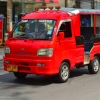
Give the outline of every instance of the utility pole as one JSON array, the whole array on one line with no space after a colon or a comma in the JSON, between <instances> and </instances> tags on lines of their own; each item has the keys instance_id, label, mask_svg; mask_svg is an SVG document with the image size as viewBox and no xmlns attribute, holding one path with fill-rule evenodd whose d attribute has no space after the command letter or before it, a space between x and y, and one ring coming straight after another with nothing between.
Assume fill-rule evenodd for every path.
<instances>
[{"instance_id":1,"label":"utility pole","mask_svg":"<svg viewBox=\"0 0 100 100\"><path fill-rule=\"evenodd\" d=\"M81 0L75 0L76 8L80 8L80 4Z\"/></svg>"},{"instance_id":2,"label":"utility pole","mask_svg":"<svg viewBox=\"0 0 100 100\"><path fill-rule=\"evenodd\" d=\"M91 0L91 9L95 9L94 6L94 0Z\"/></svg>"},{"instance_id":3,"label":"utility pole","mask_svg":"<svg viewBox=\"0 0 100 100\"><path fill-rule=\"evenodd\" d=\"M12 29L12 6L13 8L12 4L13 6L12 0L7 0L7 31L11 31Z\"/></svg>"}]
</instances>

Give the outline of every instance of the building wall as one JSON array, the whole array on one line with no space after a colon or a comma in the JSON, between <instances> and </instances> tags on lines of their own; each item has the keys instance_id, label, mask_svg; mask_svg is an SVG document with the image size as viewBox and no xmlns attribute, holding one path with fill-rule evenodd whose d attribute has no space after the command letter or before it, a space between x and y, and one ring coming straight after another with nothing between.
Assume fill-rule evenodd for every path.
<instances>
[{"instance_id":1,"label":"building wall","mask_svg":"<svg viewBox=\"0 0 100 100\"><path fill-rule=\"evenodd\" d=\"M43 5L42 1L41 3L25 3L24 6L24 10L21 12L29 13L33 11L34 11L35 6L37 6L42 7Z\"/></svg>"},{"instance_id":2,"label":"building wall","mask_svg":"<svg viewBox=\"0 0 100 100\"><path fill-rule=\"evenodd\" d=\"M59 3L55 4L57 3L50 3L46 5L48 6L58 6L65 7L65 0L59 0ZM66 0L67 2L67 7L72 7L74 4L75 3L74 0Z\"/></svg>"},{"instance_id":3,"label":"building wall","mask_svg":"<svg viewBox=\"0 0 100 100\"><path fill-rule=\"evenodd\" d=\"M64 7L65 6L65 2L64 1L66 0L59 0L59 3L48 3L45 5L50 6L59 6Z\"/></svg>"},{"instance_id":4,"label":"building wall","mask_svg":"<svg viewBox=\"0 0 100 100\"><path fill-rule=\"evenodd\" d=\"M89 1L82 1L81 4L80 4L82 9L85 9L83 8L87 9L91 9L91 2ZM98 1L94 0L95 1L94 4L94 9L100 9L100 1L96 0Z\"/></svg>"}]
</instances>

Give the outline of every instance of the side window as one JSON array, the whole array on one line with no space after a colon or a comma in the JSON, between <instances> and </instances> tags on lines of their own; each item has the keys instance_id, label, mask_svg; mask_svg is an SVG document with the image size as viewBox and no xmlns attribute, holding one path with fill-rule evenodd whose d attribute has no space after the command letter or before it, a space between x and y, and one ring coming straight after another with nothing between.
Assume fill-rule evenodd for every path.
<instances>
[{"instance_id":1,"label":"side window","mask_svg":"<svg viewBox=\"0 0 100 100\"><path fill-rule=\"evenodd\" d=\"M80 23L81 21L80 26L80 32L83 37L84 35L84 40L87 41L93 41L94 37L94 23L93 18L94 20L94 15L92 14L83 14L81 15L80 16Z\"/></svg>"},{"instance_id":2,"label":"side window","mask_svg":"<svg viewBox=\"0 0 100 100\"><path fill-rule=\"evenodd\" d=\"M92 27L93 26L93 22L92 18L93 20L93 15L87 14L82 14L80 17L80 23L81 21L80 26L83 27Z\"/></svg>"},{"instance_id":3,"label":"side window","mask_svg":"<svg viewBox=\"0 0 100 100\"><path fill-rule=\"evenodd\" d=\"M72 37L71 24L71 22L63 22L60 27L59 31L62 32L64 32L64 37L67 38Z\"/></svg>"}]
</instances>

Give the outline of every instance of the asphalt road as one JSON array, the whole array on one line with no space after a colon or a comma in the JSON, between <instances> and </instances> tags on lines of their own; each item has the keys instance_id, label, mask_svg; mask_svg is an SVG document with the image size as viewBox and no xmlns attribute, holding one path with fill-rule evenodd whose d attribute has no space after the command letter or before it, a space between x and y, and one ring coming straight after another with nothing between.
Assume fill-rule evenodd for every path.
<instances>
[{"instance_id":1,"label":"asphalt road","mask_svg":"<svg viewBox=\"0 0 100 100\"><path fill-rule=\"evenodd\" d=\"M29 75L23 80L19 80L14 77L13 73L10 73L3 70L3 65L1 60L0 62L0 100L100 100L100 71L98 74L94 75L90 75L87 69L88 68L80 69L76 69L72 71L69 79L67 83L62 83L64 84L54 82L51 77L43 76Z\"/></svg>"}]
</instances>

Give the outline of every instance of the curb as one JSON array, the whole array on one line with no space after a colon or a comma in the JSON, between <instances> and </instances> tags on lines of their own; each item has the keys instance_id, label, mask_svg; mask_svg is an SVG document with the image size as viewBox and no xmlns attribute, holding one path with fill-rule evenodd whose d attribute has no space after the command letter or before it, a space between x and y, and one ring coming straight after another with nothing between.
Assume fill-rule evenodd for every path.
<instances>
[{"instance_id":1,"label":"curb","mask_svg":"<svg viewBox=\"0 0 100 100\"><path fill-rule=\"evenodd\" d=\"M4 58L0 58L0 61L4 60L2 59Z\"/></svg>"},{"instance_id":2,"label":"curb","mask_svg":"<svg viewBox=\"0 0 100 100\"><path fill-rule=\"evenodd\" d=\"M4 48L4 46L0 46L0 48Z\"/></svg>"},{"instance_id":3,"label":"curb","mask_svg":"<svg viewBox=\"0 0 100 100\"><path fill-rule=\"evenodd\" d=\"M2 59L4 58L0 58L0 61L4 60Z\"/></svg>"}]
</instances>

